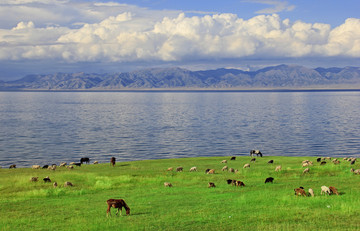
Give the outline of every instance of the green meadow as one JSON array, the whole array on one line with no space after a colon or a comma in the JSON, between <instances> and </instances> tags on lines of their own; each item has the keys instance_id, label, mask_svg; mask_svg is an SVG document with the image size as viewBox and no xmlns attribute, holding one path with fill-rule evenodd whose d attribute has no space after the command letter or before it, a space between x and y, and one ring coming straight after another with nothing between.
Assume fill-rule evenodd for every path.
<instances>
[{"instance_id":1,"label":"green meadow","mask_svg":"<svg viewBox=\"0 0 360 231\"><path fill-rule=\"evenodd\" d=\"M23 168L12 169L0 168L0 230L7 230L360 230L360 176L350 172L350 168L359 169L359 164L352 165L347 161L340 159L340 164L335 165L329 159L324 166L316 162L316 157L257 157L255 162L250 162L251 157L243 156L231 161L229 156L221 157L189 158L117 162L114 168L107 163L83 165L70 170L64 167L55 170ZM111 209L111 217L106 217L106 200L123 198L131 209L131 215L126 217L124 209L122 215L115 216L115 209ZM315 197L302 197L294 195L294 189L304 186L306 193L310 187L314 190ZM336 187L341 195L320 195L322 185ZM302 160L314 161L309 173L303 174ZM227 184L226 179L242 180L246 187L238 187ZM47 176L58 183L58 187L54 188L52 183L44 183L42 179ZM236 173L221 170L224 166L240 170ZM275 182L264 184L266 177L273 177ZM207 168L215 169L215 174L204 174ZM74 187L63 187L66 181L72 182ZM30 177L39 177L39 182L30 182ZM183 166L184 172L175 172L178 166ZM216 188L208 188L209 181L215 183ZM282 165L282 171L274 172L277 165ZM164 187L164 182L170 182L174 187ZM197 172L189 172L192 166L197 166ZM245 163L250 163L250 168L243 168ZM174 167L174 171L166 171L170 167ZM266 163L272 159L274 164ZM220 162L227 159L226 164Z\"/></svg>"}]
</instances>

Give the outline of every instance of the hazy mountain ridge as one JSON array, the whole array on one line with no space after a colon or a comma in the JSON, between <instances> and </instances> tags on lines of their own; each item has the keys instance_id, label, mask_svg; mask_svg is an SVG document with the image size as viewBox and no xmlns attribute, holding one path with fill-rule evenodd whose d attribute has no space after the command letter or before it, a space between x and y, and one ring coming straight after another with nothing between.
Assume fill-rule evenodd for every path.
<instances>
[{"instance_id":1,"label":"hazy mountain ridge","mask_svg":"<svg viewBox=\"0 0 360 231\"><path fill-rule=\"evenodd\" d=\"M19 90L23 89L34 90L114 90L137 89L216 89L243 88L247 89L256 88L303 88L316 86L321 87L343 85L353 85L360 86L360 67L330 68L317 68L313 69L295 65L280 65L265 68L255 71L245 71L234 69L222 69L199 71L191 71L180 68L154 68L124 73L106 74L70 73L60 73L44 75L30 75L18 80L5 82L0 80L0 89L7 90Z\"/></svg>"}]
</instances>

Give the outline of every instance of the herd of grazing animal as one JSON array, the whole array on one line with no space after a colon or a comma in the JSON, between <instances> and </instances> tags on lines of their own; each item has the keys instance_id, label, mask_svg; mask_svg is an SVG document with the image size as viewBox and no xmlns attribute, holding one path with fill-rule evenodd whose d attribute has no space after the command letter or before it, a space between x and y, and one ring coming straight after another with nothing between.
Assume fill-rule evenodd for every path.
<instances>
[{"instance_id":1,"label":"herd of grazing animal","mask_svg":"<svg viewBox=\"0 0 360 231\"><path fill-rule=\"evenodd\" d=\"M117 209L116 216L120 212L120 216L121 214L122 208L125 208L127 215L130 215L130 209L123 199L110 199L106 201L108 206L107 211L107 216L111 215L110 211L111 207ZM80 159L79 163L72 162L68 167L66 162L62 162L58 167L66 167L69 169L73 169L75 165L81 167L81 165L85 163L89 164L91 158L85 157ZM307 193L304 188L305 187L294 188L295 196L309 196L313 197L315 196L313 188L309 188ZM321 186L321 195L325 194L326 195L339 195L338 190L333 186ZM233 179L226 179L227 184L238 187L245 187L245 183L241 181ZM302 167L308 167L303 170L303 174L311 172L309 166L313 166L313 162L307 160L302 161ZM45 165L42 167L39 165L33 165L31 169L49 169L55 171L57 166L53 164L51 165ZM324 165L332 158L329 157L325 158L318 158L317 161L320 165ZM255 155L262 157L264 155L258 150L250 150L250 156L252 157ZM227 167L229 166L223 166L222 171L226 171L235 173L239 171L232 168ZM344 158L343 161L349 161L352 166L356 162L356 158ZM205 171L206 174L216 174L214 169L207 168ZM269 177L265 179L265 184L274 182L274 177ZM110 162L111 166L115 167L116 161L116 157L111 157ZM44 183L50 183L52 182L49 176L47 176L42 179ZM74 186L71 182L67 181L64 183L64 187L70 187ZM360 169L356 169L351 168L351 172L355 174L360 174ZM208 182L208 188L214 188L216 187L214 182ZM279 165L275 167L275 172L280 172L283 166ZM170 188L174 186L169 182L164 182L164 186ZM189 172L197 172L198 170L196 166L190 168ZM32 182L37 182L39 179L39 177L31 177L30 180ZM176 168L176 172L183 172L184 168L180 166ZM333 164L340 164L340 161L336 159L332 159ZM250 168L250 164L248 163L243 166L243 168ZM233 156L230 159L230 161L235 161L237 157ZM53 182L53 186L55 189L58 185L57 182ZM257 159L253 158L249 161L255 163ZM273 164L275 160L271 160L266 163ZM174 167L171 167L166 170L169 171L173 171ZM9 167L12 168L16 168L15 163ZM223 163L228 163L226 159L220 162ZM98 160L93 163L98 165Z\"/></svg>"}]
</instances>

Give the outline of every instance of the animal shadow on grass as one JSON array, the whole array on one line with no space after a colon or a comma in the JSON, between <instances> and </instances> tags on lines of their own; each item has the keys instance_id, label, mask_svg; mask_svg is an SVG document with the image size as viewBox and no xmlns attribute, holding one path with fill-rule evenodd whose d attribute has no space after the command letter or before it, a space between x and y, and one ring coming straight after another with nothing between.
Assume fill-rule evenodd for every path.
<instances>
[{"instance_id":1,"label":"animal shadow on grass","mask_svg":"<svg viewBox=\"0 0 360 231\"><path fill-rule=\"evenodd\" d=\"M130 164L120 164L122 165L118 165L116 166L122 167L126 166L130 166Z\"/></svg>"}]
</instances>

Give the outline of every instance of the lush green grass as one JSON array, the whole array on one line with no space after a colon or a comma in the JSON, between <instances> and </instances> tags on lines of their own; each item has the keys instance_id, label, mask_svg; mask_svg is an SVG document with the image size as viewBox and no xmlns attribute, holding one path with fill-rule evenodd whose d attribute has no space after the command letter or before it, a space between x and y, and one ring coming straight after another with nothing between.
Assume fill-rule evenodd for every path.
<instances>
[{"instance_id":1,"label":"lush green grass","mask_svg":"<svg viewBox=\"0 0 360 231\"><path fill-rule=\"evenodd\" d=\"M117 163L114 168L108 164L86 165L70 170L58 167L56 171L41 169L37 170L28 168L12 169L0 169L0 230L7 230L212 230L360 230L360 176L350 172L350 168L360 168L357 164L351 167L349 162L341 160L340 165L334 165L330 160L325 166L320 166L315 157L269 157L257 158L256 163L250 163L250 157L239 157L234 161L229 161L230 157L213 157L209 158L193 158L139 161ZM106 200L110 198L124 198L131 209L131 216L115 216L115 210L112 210L112 217L106 218ZM315 197L296 197L293 190L300 186L314 189ZM320 196L321 185L335 186L341 195ZM306 159L313 161L314 165L310 167L310 173L302 174L303 168L301 162ZM242 188L228 185L225 179L236 179L244 182L246 186ZM57 181L59 185L56 189L49 183L43 183L41 179L49 175L52 181ZM234 173L220 171L224 165L237 169L240 172ZM204 174L207 168L216 168L216 174L212 175ZM274 184L264 184L265 179L270 176L275 177ZM62 187L65 181L71 181L75 186L71 188ZM40 182L29 182L31 176L39 176ZM163 182L172 182L173 188L165 188ZM175 172L177 166L184 166L184 172ZM282 171L274 172L276 165L282 165ZM197 166L198 172L188 172L192 166ZM214 182L217 188L208 188L208 182ZM248 170L241 167L246 163L252 164ZM274 164L267 164L269 159L274 159ZM228 164L220 163L224 159L228 159ZM174 171L165 171L170 167L174 167Z\"/></svg>"}]
</instances>

